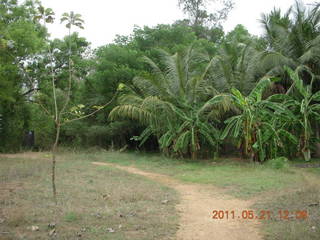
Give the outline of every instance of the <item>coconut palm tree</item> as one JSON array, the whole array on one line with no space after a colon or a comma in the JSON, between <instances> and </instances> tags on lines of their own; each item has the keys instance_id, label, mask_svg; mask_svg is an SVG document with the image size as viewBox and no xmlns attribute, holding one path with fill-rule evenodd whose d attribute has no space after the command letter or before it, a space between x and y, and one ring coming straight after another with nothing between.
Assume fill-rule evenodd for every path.
<instances>
[{"instance_id":1,"label":"coconut palm tree","mask_svg":"<svg viewBox=\"0 0 320 240\"><path fill-rule=\"evenodd\" d=\"M314 84L315 89L320 89L319 77L320 73L319 67L320 53L320 4L316 4L309 8L305 7L302 3L297 1L293 7L283 14L282 14L281 10L274 9L270 14L263 15L261 22L263 24L265 31L265 37L268 41L269 44L268 49L260 54L260 71L266 73L268 75L281 76L283 80L282 83L286 91L291 85L291 80L283 67L288 66L295 70L295 69L299 69L299 74L304 82L310 83L312 75L318 79Z\"/></svg>"},{"instance_id":2,"label":"coconut palm tree","mask_svg":"<svg viewBox=\"0 0 320 240\"><path fill-rule=\"evenodd\" d=\"M203 146L218 146L219 132L214 126L215 119L208 120L209 113L213 110L205 111L210 103L209 99L219 93L209 84L209 78L208 73L213 61L210 61L207 55L199 53L192 45L183 53L178 53L172 56L165 51L159 50L161 62L161 67L150 59L146 57L144 59L151 69L153 74L145 78L140 77L134 78L134 84L140 91L141 95L131 90L119 99L119 106L115 107L110 114L110 119L115 119L119 117L129 118L138 121L146 126L145 130L141 135L139 139L143 143L149 136L153 135L157 137L162 150L167 153L175 153L181 156L186 154L191 155L194 160Z\"/></svg>"},{"instance_id":3,"label":"coconut palm tree","mask_svg":"<svg viewBox=\"0 0 320 240\"><path fill-rule=\"evenodd\" d=\"M243 43L235 41L225 42L221 44L218 54L213 58L212 69L210 77L213 85L221 92L230 92L231 88L236 88L244 94L248 94L255 84L256 80L255 74L256 70L257 58L259 51L255 49L254 43Z\"/></svg>"},{"instance_id":4,"label":"coconut palm tree","mask_svg":"<svg viewBox=\"0 0 320 240\"><path fill-rule=\"evenodd\" d=\"M81 14L77 14L72 11L69 13L63 13L61 19L60 18L61 23L66 22L66 28L71 29L73 25L81 29L84 29L83 24L84 24L84 20L82 18Z\"/></svg>"},{"instance_id":5,"label":"coconut palm tree","mask_svg":"<svg viewBox=\"0 0 320 240\"><path fill-rule=\"evenodd\" d=\"M285 70L284 66L288 66L298 74L298 78L302 80L305 85L310 85L312 80L312 91L315 93L320 90L320 14L320 4L316 3L308 8L302 3L297 1L296 4L283 14L280 10L273 10L269 15L263 15L262 20L265 30L265 36L268 41L269 45L267 50L260 54L259 68L261 73L266 73L270 75L281 77L280 88L282 93L286 93L287 89L292 89L292 76ZM315 134L319 139L320 131L319 122L310 122L313 127ZM301 95L297 91L295 98L298 102L301 102ZM318 154L320 152L320 143L316 144ZM304 158L308 159L309 153L307 150Z\"/></svg>"}]
</instances>

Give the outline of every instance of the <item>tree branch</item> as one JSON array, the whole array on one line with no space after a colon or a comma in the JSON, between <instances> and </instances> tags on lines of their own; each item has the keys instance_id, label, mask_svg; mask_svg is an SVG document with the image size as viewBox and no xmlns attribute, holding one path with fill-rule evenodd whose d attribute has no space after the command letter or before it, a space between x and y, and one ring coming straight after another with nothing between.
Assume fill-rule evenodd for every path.
<instances>
[{"instance_id":1,"label":"tree branch","mask_svg":"<svg viewBox=\"0 0 320 240\"><path fill-rule=\"evenodd\" d=\"M65 109L69 103L70 99L72 85L73 69L71 65L72 64L71 53L71 26L73 25L70 25L69 32L69 48L68 65L69 74L68 85L68 92L67 92L65 104L63 106L60 112L59 113L60 116L62 112L64 112Z\"/></svg>"},{"instance_id":2,"label":"tree branch","mask_svg":"<svg viewBox=\"0 0 320 240\"><path fill-rule=\"evenodd\" d=\"M35 91L42 90L39 88L35 88L31 89L26 92L22 94L23 96L27 95L32 92Z\"/></svg>"},{"instance_id":3,"label":"tree branch","mask_svg":"<svg viewBox=\"0 0 320 240\"><path fill-rule=\"evenodd\" d=\"M79 120L84 119L91 116L100 111L113 102L114 98L115 99L117 95L117 93L116 93L111 100L100 108L94 111L89 114L73 119L65 121L64 123L61 123L61 126L71 122Z\"/></svg>"},{"instance_id":4,"label":"tree branch","mask_svg":"<svg viewBox=\"0 0 320 240\"><path fill-rule=\"evenodd\" d=\"M46 114L54 120L54 116L53 118L52 116L47 108L46 108L39 102L34 101L30 100L28 101L36 104L37 104L44 110Z\"/></svg>"}]
</instances>

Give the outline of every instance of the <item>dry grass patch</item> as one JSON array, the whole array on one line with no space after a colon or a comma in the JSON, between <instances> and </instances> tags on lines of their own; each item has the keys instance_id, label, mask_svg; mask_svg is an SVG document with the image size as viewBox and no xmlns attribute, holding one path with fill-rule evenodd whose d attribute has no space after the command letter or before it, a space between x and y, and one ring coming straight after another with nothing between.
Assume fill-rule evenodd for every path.
<instances>
[{"instance_id":1,"label":"dry grass patch","mask_svg":"<svg viewBox=\"0 0 320 240\"><path fill-rule=\"evenodd\" d=\"M263 227L266 240L299 240L303 239L308 240L318 240L320 235L320 196L319 179L312 176L307 179L304 186L294 192L285 193L281 196L276 196L274 197L270 196L254 206L256 208L260 210L266 210L274 212L271 220L264 220L263 223L264 223ZM290 212L289 219L280 219L278 211L280 210L287 210ZM308 215L307 219L297 219L295 212L297 211L306 211Z\"/></svg>"},{"instance_id":2,"label":"dry grass patch","mask_svg":"<svg viewBox=\"0 0 320 240\"><path fill-rule=\"evenodd\" d=\"M57 239L88 239L93 240L116 239L172 239L177 229L177 214L174 207L177 202L177 195L173 190L139 176L132 175L116 169L92 165L88 159L89 155L68 155L59 155L59 161L57 167L57 186L59 203L57 209L52 202L50 176L50 163L44 159L28 159L0 158L0 210L0 239L46 239L50 238ZM39 231L32 231L31 226L39 226ZM56 228L56 233L49 237L49 232ZM169 200L167 204L162 204L162 200Z\"/></svg>"}]
</instances>

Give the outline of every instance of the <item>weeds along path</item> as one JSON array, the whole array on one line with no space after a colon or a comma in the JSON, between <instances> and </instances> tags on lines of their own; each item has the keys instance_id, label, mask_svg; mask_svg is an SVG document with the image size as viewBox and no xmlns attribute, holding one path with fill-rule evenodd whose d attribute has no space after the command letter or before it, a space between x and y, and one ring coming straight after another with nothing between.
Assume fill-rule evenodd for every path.
<instances>
[{"instance_id":1,"label":"weeds along path","mask_svg":"<svg viewBox=\"0 0 320 240\"><path fill-rule=\"evenodd\" d=\"M263 238L259 233L259 225L257 220L242 220L238 219L238 214L236 215L235 219L212 219L212 214L213 210L231 211L233 210L237 213L240 213L244 210L249 210L252 203L251 201L240 200L224 194L220 189L196 184L188 184L182 183L168 176L160 174L142 171L142 170L132 167L122 166L110 163L92 162L96 165L114 167L128 172L134 174L140 175L161 183L175 189L180 195L180 202L177 207L177 209L180 215L180 226L176 236L177 240L258 240Z\"/></svg>"}]
</instances>

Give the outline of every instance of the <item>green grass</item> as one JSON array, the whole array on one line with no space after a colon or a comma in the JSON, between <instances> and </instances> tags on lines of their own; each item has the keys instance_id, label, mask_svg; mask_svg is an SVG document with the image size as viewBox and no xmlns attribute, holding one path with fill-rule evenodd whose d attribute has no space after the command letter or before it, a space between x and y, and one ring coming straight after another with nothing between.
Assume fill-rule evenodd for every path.
<instances>
[{"instance_id":1,"label":"green grass","mask_svg":"<svg viewBox=\"0 0 320 240\"><path fill-rule=\"evenodd\" d=\"M291 159L292 163L305 163L303 164L307 163L311 164L315 164L320 162L320 159L319 158L315 158L309 159L311 160L307 162L302 158L294 158L296 159Z\"/></svg>"},{"instance_id":2,"label":"green grass","mask_svg":"<svg viewBox=\"0 0 320 240\"><path fill-rule=\"evenodd\" d=\"M317 175L320 175L320 168L311 168L306 170L309 172Z\"/></svg>"},{"instance_id":3,"label":"green grass","mask_svg":"<svg viewBox=\"0 0 320 240\"><path fill-rule=\"evenodd\" d=\"M69 212L64 216L64 220L67 222L74 222L78 220L79 220L79 218L75 212Z\"/></svg>"},{"instance_id":4,"label":"green grass","mask_svg":"<svg viewBox=\"0 0 320 240\"><path fill-rule=\"evenodd\" d=\"M48 224L55 223L57 235L55 239L77 239L80 233L81 239L100 240L105 240L109 239L116 240L134 239L138 240L165 239L172 239L177 229L178 216L175 207L178 197L175 191L158 183L136 175L129 174L123 171L103 166L92 165L85 154L62 154L58 156L57 173L58 208L54 206L52 199L50 172L50 162L44 154L42 159L14 159L0 158L0 240L37 239L49 239L48 235L50 231ZM32 231L30 226L38 226L40 231ZM165 199L170 201L166 204L160 203Z\"/></svg>"},{"instance_id":5,"label":"green grass","mask_svg":"<svg viewBox=\"0 0 320 240\"><path fill-rule=\"evenodd\" d=\"M313 240L319 239L320 233L320 206L312 206L312 203L320 203L320 191L319 185L314 186L313 183L319 182L320 168L308 169L299 169L292 167L281 169L275 169L267 165L258 165L231 160L226 160L222 159L215 162L210 161L202 162L197 162L178 160L174 160L155 155L139 155L131 153L122 154L111 152L100 153L91 156L98 161L103 161L112 162L123 165L133 165L139 168L170 175L175 178L187 182L205 184L210 184L224 188L226 192L236 197L245 198L251 198L255 197L256 204L251 208L258 212L262 210L272 211L274 216L271 220L265 220L261 222L262 229L265 239L270 240L296 240L300 239ZM279 210L298 211L306 211L310 214L307 219L297 220L299 219L280 220L277 216Z\"/></svg>"},{"instance_id":6,"label":"green grass","mask_svg":"<svg viewBox=\"0 0 320 240\"><path fill-rule=\"evenodd\" d=\"M99 152L94 154L89 154L87 158L96 161L103 161L115 163L122 165L131 165L146 170L166 174L185 182L205 184L210 184L221 187L226 189L228 194L242 198L248 198L257 196L261 193L268 191L278 192L279 190L289 188L293 185L299 186L303 181L303 177L291 169L273 169L267 166L248 163L238 160L228 160L222 159L215 161L194 162L189 160L168 159L158 155L147 155L131 153L126 153L120 154L116 152Z\"/></svg>"}]
</instances>

